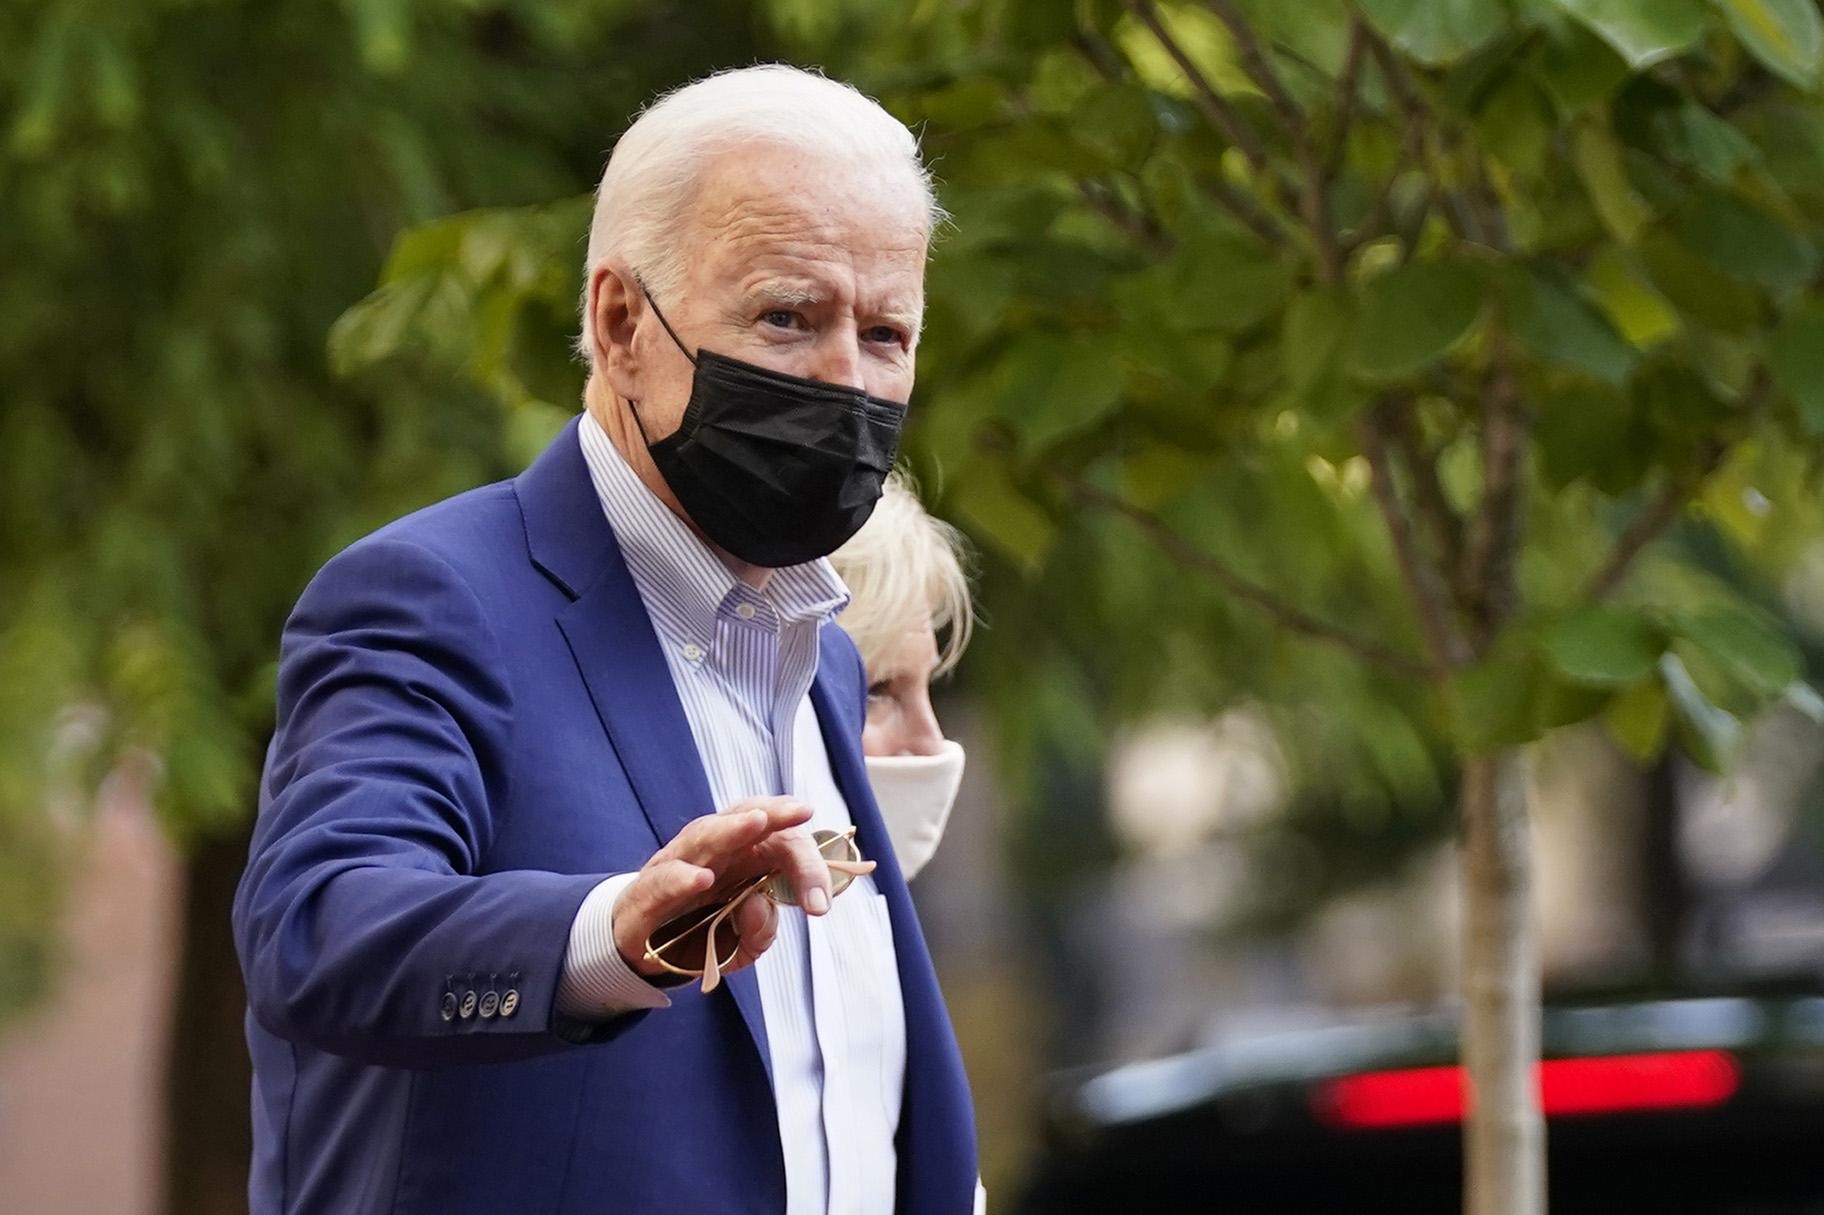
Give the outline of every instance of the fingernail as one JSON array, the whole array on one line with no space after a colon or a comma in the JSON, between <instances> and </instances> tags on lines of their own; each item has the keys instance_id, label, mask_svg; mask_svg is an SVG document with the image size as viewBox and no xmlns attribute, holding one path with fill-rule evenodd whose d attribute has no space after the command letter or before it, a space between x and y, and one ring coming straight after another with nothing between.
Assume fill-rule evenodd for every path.
<instances>
[{"instance_id":1,"label":"fingernail","mask_svg":"<svg viewBox=\"0 0 1824 1215\"><path fill-rule=\"evenodd\" d=\"M806 902L808 909L815 914L826 914L830 907L830 901L828 896L822 888L813 888L807 895Z\"/></svg>"}]
</instances>

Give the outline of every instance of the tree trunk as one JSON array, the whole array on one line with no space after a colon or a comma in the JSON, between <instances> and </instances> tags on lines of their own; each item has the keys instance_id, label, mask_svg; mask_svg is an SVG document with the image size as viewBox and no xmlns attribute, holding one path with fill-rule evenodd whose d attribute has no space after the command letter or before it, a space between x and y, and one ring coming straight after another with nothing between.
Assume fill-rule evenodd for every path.
<instances>
[{"instance_id":1,"label":"tree trunk","mask_svg":"<svg viewBox=\"0 0 1824 1215\"><path fill-rule=\"evenodd\" d=\"M202 840L190 851L184 912L183 941L170 1046L167 1091L167 1158L164 1209L172 1215L244 1215L247 1209L247 1179L251 1146L250 1113L250 1065L243 1032L244 991L229 924L232 897L247 856L249 825L227 836Z\"/></svg>"},{"instance_id":2,"label":"tree trunk","mask_svg":"<svg viewBox=\"0 0 1824 1215\"><path fill-rule=\"evenodd\" d=\"M1677 989L1684 977L1683 948L1691 897L1679 847L1680 804L1677 783L1677 757L1670 749L1648 770L1641 840L1641 914L1648 945L1653 984L1660 989Z\"/></svg>"},{"instance_id":3,"label":"tree trunk","mask_svg":"<svg viewBox=\"0 0 1824 1215\"><path fill-rule=\"evenodd\" d=\"M1539 1053L1540 993L1525 780L1518 751L1470 759L1464 767L1461 801L1463 835L1465 951L1463 961L1463 1056L1469 1079L1472 1106L1465 1127L1465 1215L1543 1215L1545 1208L1544 1128L1535 1081Z\"/></svg>"}]
</instances>

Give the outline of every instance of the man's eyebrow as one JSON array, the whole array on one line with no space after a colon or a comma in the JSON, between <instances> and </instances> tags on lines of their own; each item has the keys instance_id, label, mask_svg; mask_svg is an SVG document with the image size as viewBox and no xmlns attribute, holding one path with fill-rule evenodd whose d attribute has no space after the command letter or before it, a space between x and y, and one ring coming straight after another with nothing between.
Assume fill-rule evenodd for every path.
<instances>
[{"instance_id":1,"label":"man's eyebrow","mask_svg":"<svg viewBox=\"0 0 1824 1215\"><path fill-rule=\"evenodd\" d=\"M750 306L762 304L788 307L815 306L828 302L829 293L813 286L789 282L762 282L749 289L745 294ZM876 314L880 321L904 328L908 333L917 334L922 330L923 308L887 307Z\"/></svg>"},{"instance_id":2,"label":"man's eyebrow","mask_svg":"<svg viewBox=\"0 0 1824 1215\"><path fill-rule=\"evenodd\" d=\"M801 306L821 304L828 298L826 293L814 287L782 282L769 282L755 285L746 294L751 301L790 306Z\"/></svg>"},{"instance_id":3,"label":"man's eyebrow","mask_svg":"<svg viewBox=\"0 0 1824 1215\"><path fill-rule=\"evenodd\" d=\"M882 321L905 329L908 333L917 334L922 328L922 310L894 308L888 308L878 314Z\"/></svg>"}]
</instances>

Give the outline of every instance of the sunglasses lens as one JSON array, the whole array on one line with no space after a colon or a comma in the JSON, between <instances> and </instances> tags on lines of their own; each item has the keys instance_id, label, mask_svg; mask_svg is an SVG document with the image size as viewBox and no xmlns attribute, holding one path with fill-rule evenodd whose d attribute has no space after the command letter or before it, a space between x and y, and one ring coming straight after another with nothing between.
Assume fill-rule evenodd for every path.
<instances>
[{"instance_id":1,"label":"sunglasses lens","mask_svg":"<svg viewBox=\"0 0 1824 1215\"><path fill-rule=\"evenodd\" d=\"M811 836L826 861L860 862L860 853L853 837L853 830L839 831L828 829L817 829ZM801 903L789 877L782 874L770 879L763 888L770 898L783 905L797 906ZM832 898L846 890L856 878L854 874L832 869L830 894Z\"/></svg>"},{"instance_id":2,"label":"sunglasses lens","mask_svg":"<svg viewBox=\"0 0 1824 1215\"><path fill-rule=\"evenodd\" d=\"M652 934L652 941L669 943L656 950L656 957L679 973L701 976L706 968L706 950L709 924L723 908L724 904L718 903L689 911L668 921ZM733 928L733 917L729 916L718 922L716 930L716 950L718 967L725 969L733 964L741 943Z\"/></svg>"}]
</instances>

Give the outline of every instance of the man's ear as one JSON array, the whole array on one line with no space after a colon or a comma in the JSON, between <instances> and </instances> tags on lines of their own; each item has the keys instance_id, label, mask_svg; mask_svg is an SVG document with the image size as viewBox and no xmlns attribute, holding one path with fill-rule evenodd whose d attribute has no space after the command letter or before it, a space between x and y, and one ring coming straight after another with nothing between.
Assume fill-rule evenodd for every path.
<instances>
[{"instance_id":1,"label":"man's ear","mask_svg":"<svg viewBox=\"0 0 1824 1215\"><path fill-rule=\"evenodd\" d=\"M616 395L629 400L643 399L639 362L634 350L634 336L647 302L627 269L605 261L593 268L590 281L589 338L596 366Z\"/></svg>"}]
</instances>

